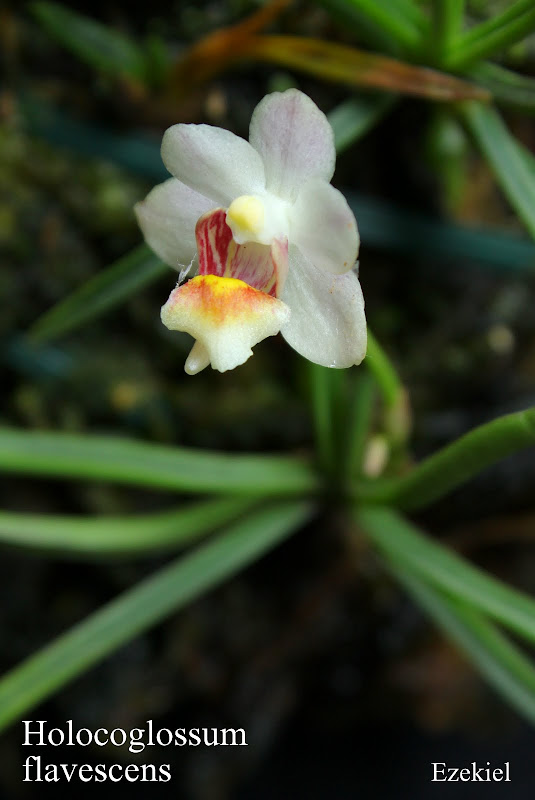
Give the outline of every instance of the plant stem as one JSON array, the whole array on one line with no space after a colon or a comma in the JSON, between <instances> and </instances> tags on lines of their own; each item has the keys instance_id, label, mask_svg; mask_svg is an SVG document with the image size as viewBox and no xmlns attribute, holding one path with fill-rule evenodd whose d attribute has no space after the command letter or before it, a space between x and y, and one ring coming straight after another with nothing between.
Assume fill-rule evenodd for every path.
<instances>
[{"instance_id":1,"label":"plant stem","mask_svg":"<svg viewBox=\"0 0 535 800\"><path fill-rule=\"evenodd\" d=\"M487 467L519 450L535 445L535 407L527 410L500 417L471 431L422 462L405 476L360 484L357 490L358 497L362 502L390 505L406 510L413 510L423 508L473 477Z\"/></svg>"},{"instance_id":2,"label":"plant stem","mask_svg":"<svg viewBox=\"0 0 535 800\"><path fill-rule=\"evenodd\" d=\"M361 475L366 443L370 427L372 417L374 397L374 381L369 371L361 367L356 377L353 400L349 410L347 430L346 465L345 475L350 479Z\"/></svg>"},{"instance_id":3,"label":"plant stem","mask_svg":"<svg viewBox=\"0 0 535 800\"><path fill-rule=\"evenodd\" d=\"M376 380L385 403L388 408L392 408L398 403L399 399L404 393L404 387L392 363L368 327L368 343L365 364L373 375Z\"/></svg>"}]
</instances>

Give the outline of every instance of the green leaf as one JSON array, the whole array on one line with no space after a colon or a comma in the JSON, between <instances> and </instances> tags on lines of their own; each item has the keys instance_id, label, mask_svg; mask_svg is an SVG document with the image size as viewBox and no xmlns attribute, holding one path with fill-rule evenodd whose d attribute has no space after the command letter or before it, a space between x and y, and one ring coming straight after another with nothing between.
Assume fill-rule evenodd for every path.
<instances>
[{"instance_id":1,"label":"green leaf","mask_svg":"<svg viewBox=\"0 0 535 800\"><path fill-rule=\"evenodd\" d=\"M506 127L501 117L495 109L477 102L468 102L460 105L462 117L493 170L497 180L504 192L533 237L535 237L535 176L526 167L515 140Z\"/></svg>"},{"instance_id":2,"label":"green leaf","mask_svg":"<svg viewBox=\"0 0 535 800\"><path fill-rule=\"evenodd\" d=\"M374 543L388 558L392 563L399 564L401 569L405 568L448 594L480 610L530 641L535 643L535 599L519 592L470 564L462 558L423 534L393 510L386 508L368 506L355 510L356 519Z\"/></svg>"},{"instance_id":3,"label":"green leaf","mask_svg":"<svg viewBox=\"0 0 535 800\"><path fill-rule=\"evenodd\" d=\"M533 5L533 0L517 0L513 4L500 13L493 16L484 22L474 27L454 42L445 57L444 69L461 70L481 60L498 53L529 35L535 28L535 9Z\"/></svg>"},{"instance_id":4,"label":"green leaf","mask_svg":"<svg viewBox=\"0 0 535 800\"><path fill-rule=\"evenodd\" d=\"M174 561L120 596L53 641L3 677L0 681L0 730L5 728L68 682L141 633L221 583L277 545L303 524L311 514L311 507L305 503L294 502L283 504L277 503L248 517L192 552Z\"/></svg>"},{"instance_id":5,"label":"green leaf","mask_svg":"<svg viewBox=\"0 0 535 800\"><path fill-rule=\"evenodd\" d=\"M304 460L288 456L254 455L237 455L160 445L111 436L75 435L64 433L16 430L11 428L0 428L0 471L76 479L83 478L195 493L228 493L264 496L279 495L297 495L318 490L318 481L316 475Z\"/></svg>"},{"instance_id":6,"label":"green leaf","mask_svg":"<svg viewBox=\"0 0 535 800\"><path fill-rule=\"evenodd\" d=\"M381 52L385 52L395 56L402 56L407 55L407 49L399 40L398 36L385 29L372 18L367 15L354 3L347 0L316 0L316 2L326 10L340 26L350 31L357 37L359 42L363 42L367 45Z\"/></svg>"},{"instance_id":7,"label":"green leaf","mask_svg":"<svg viewBox=\"0 0 535 800\"><path fill-rule=\"evenodd\" d=\"M437 63L441 64L442 56L452 45L459 35L462 29L464 14L464 0L432 0L432 26L433 34L430 43L434 51L430 53L431 57L438 57Z\"/></svg>"},{"instance_id":8,"label":"green leaf","mask_svg":"<svg viewBox=\"0 0 535 800\"><path fill-rule=\"evenodd\" d=\"M391 109L396 101L395 95L385 93L377 94L371 93L366 95L356 96L342 103L330 112L328 119L334 132L336 152L341 153L361 138L383 118Z\"/></svg>"},{"instance_id":9,"label":"green leaf","mask_svg":"<svg viewBox=\"0 0 535 800\"><path fill-rule=\"evenodd\" d=\"M388 7L396 9L398 15L404 17L406 21L410 22L423 34L428 32L430 27L430 21L427 15L414 0L388 0Z\"/></svg>"},{"instance_id":10,"label":"green leaf","mask_svg":"<svg viewBox=\"0 0 535 800\"><path fill-rule=\"evenodd\" d=\"M0 511L0 543L50 552L80 556L141 555L158 551L181 548L229 523L253 507L258 501L254 498L233 497L205 501L162 512L112 517L105 516L87 517L59 515L28 514Z\"/></svg>"},{"instance_id":11,"label":"green leaf","mask_svg":"<svg viewBox=\"0 0 535 800\"><path fill-rule=\"evenodd\" d=\"M466 75L490 91L497 104L515 107L527 113L535 113L535 79L522 75L496 64L488 62L482 62L465 71Z\"/></svg>"},{"instance_id":12,"label":"green leaf","mask_svg":"<svg viewBox=\"0 0 535 800\"><path fill-rule=\"evenodd\" d=\"M478 264L487 269L502 273L533 274L535 262L535 244L530 240L508 234L448 224L429 216L409 211L403 208L348 190L345 195L357 219L362 240L368 246L404 254L410 257L428 255L433 264L437 261L450 263L460 259L467 264Z\"/></svg>"},{"instance_id":13,"label":"green leaf","mask_svg":"<svg viewBox=\"0 0 535 800\"><path fill-rule=\"evenodd\" d=\"M95 68L116 77L118 75L127 76L144 83L147 76L147 64L144 52L131 38L89 18L75 12L62 5L41 0L30 4L30 9L48 34L83 61Z\"/></svg>"},{"instance_id":14,"label":"green leaf","mask_svg":"<svg viewBox=\"0 0 535 800\"><path fill-rule=\"evenodd\" d=\"M171 274L170 269L145 245L141 245L96 275L39 318L28 331L27 336L32 342L39 344L47 342L71 331L106 312L161 276L166 273Z\"/></svg>"},{"instance_id":15,"label":"green leaf","mask_svg":"<svg viewBox=\"0 0 535 800\"><path fill-rule=\"evenodd\" d=\"M513 706L519 713L530 721L535 723L535 670L530 660L481 614L469 606L437 590L408 570L401 568L394 561L390 561L391 570L414 598L459 647L478 670L503 698Z\"/></svg>"},{"instance_id":16,"label":"green leaf","mask_svg":"<svg viewBox=\"0 0 535 800\"><path fill-rule=\"evenodd\" d=\"M117 133L97 125L92 125L54 107L33 94L26 92L17 94L17 106L24 118L24 124L31 132L58 147L66 147L85 156L107 160L147 179L163 181L170 177L160 157L160 137L137 133Z\"/></svg>"},{"instance_id":17,"label":"green leaf","mask_svg":"<svg viewBox=\"0 0 535 800\"><path fill-rule=\"evenodd\" d=\"M515 139L514 142L519 156L523 162L524 166L526 170L532 177L533 181L535 181L535 155L522 144L522 143Z\"/></svg>"},{"instance_id":18,"label":"green leaf","mask_svg":"<svg viewBox=\"0 0 535 800\"><path fill-rule=\"evenodd\" d=\"M467 481L492 464L522 449L535 445L535 408L500 417L474 429L420 463L404 476L362 484L358 488L358 496L363 502L391 505L407 511L423 508Z\"/></svg>"},{"instance_id":19,"label":"green leaf","mask_svg":"<svg viewBox=\"0 0 535 800\"><path fill-rule=\"evenodd\" d=\"M173 63L165 41L162 36L155 33L149 33L146 38L145 47L148 74L151 86L159 88L163 87L169 76L170 70Z\"/></svg>"},{"instance_id":20,"label":"green leaf","mask_svg":"<svg viewBox=\"0 0 535 800\"><path fill-rule=\"evenodd\" d=\"M333 0L324 0L322 4L328 9L344 14L343 4L346 6L345 12L355 23L354 27L360 33L359 29L364 24L365 29L379 42L390 44L397 50L409 53L417 48L421 40L421 32L414 20L414 12L407 16L406 9L409 4L387 0L347 0L342 4L333 2Z\"/></svg>"}]
</instances>

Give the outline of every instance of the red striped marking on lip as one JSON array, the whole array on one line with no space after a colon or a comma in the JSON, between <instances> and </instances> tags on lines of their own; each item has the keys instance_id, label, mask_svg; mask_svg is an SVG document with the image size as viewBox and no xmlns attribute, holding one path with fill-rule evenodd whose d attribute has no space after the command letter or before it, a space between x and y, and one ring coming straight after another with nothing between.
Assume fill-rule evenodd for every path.
<instances>
[{"instance_id":1,"label":"red striped marking on lip","mask_svg":"<svg viewBox=\"0 0 535 800\"><path fill-rule=\"evenodd\" d=\"M240 280L254 288L276 298L280 292L286 276L288 266L288 243L275 240L271 246L250 242L240 245L234 241L230 227L226 224L226 210L221 208L207 213L198 220L196 227L196 236L199 261L199 275L212 275Z\"/></svg>"}]
</instances>

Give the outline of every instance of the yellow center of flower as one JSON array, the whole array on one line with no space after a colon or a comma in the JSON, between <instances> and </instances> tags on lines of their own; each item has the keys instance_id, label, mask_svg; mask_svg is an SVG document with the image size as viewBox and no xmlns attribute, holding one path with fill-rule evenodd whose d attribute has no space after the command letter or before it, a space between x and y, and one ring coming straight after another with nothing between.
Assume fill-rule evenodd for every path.
<instances>
[{"instance_id":1,"label":"yellow center of flower","mask_svg":"<svg viewBox=\"0 0 535 800\"><path fill-rule=\"evenodd\" d=\"M238 230L242 237L247 234L253 237L257 236L262 230L264 225L264 207L260 199L253 196L243 195L233 201L227 211L227 222L233 231Z\"/></svg>"}]
</instances>

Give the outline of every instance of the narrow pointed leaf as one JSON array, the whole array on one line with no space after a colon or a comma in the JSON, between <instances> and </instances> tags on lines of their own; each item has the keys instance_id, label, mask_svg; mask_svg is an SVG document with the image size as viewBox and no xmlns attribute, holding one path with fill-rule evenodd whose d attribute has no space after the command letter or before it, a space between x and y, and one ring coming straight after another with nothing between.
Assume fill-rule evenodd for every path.
<instances>
[{"instance_id":1,"label":"narrow pointed leaf","mask_svg":"<svg viewBox=\"0 0 535 800\"><path fill-rule=\"evenodd\" d=\"M291 36L264 35L251 37L244 46L242 55L250 59L267 61L306 72L326 80L353 86L369 87L447 102L465 99L475 99L484 100L490 97L487 91L453 76L427 68L413 65L387 57L359 50L343 44L316 39Z\"/></svg>"},{"instance_id":2,"label":"narrow pointed leaf","mask_svg":"<svg viewBox=\"0 0 535 800\"><path fill-rule=\"evenodd\" d=\"M481 60L499 53L511 45L529 35L535 28L535 9L533 5L533 0L516 0L500 13L494 15L484 22L475 26L463 35L457 38L446 55L445 62L447 69L461 70Z\"/></svg>"},{"instance_id":3,"label":"narrow pointed leaf","mask_svg":"<svg viewBox=\"0 0 535 800\"><path fill-rule=\"evenodd\" d=\"M450 595L478 609L530 641L535 643L535 599L511 587L472 565L452 551L429 538L391 509L371 506L356 510L356 519L373 542L389 559Z\"/></svg>"},{"instance_id":4,"label":"narrow pointed leaf","mask_svg":"<svg viewBox=\"0 0 535 800\"><path fill-rule=\"evenodd\" d=\"M26 334L34 344L44 343L63 335L107 311L169 271L168 267L145 245L140 245L110 266L97 274L39 318Z\"/></svg>"},{"instance_id":5,"label":"narrow pointed leaf","mask_svg":"<svg viewBox=\"0 0 535 800\"><path fill-rule=\"evenodd\" d=\"M253 498L232 497L201 502L162 512L112 517L105 516L87 517L46 514L29 514L0 511L0 544L36 549L50 553L65 554L78 556L141 555L158 551L181 548L227 524L252 508L258 501Z\"/></svg>"},{"instance_id":6,"label":"narrow pointed leaf","mask_svg":"<svg viewBox=\"0 0 535 800\"><path fill-rule=\"evenodd\" d=\"M329 121L334 132L336 152L341 153L362 137L382 119L390 110L396 102L395 96L385 93L379 94L364 94L350 99L337 106L328 116Z\"/></svg>"},{"instance_id":7,"label":"narrow pointed leaf","mask_svg":"<svg viewBox=\"0 0 535 800\"><path fill-rule=\"evenodd\" d=\"M68 148L75 152L91 158L98 158L110 161L147 179L162 181L170 177L160 157L160 137L143 133L119 133L98 125L91 124L76 117L49 104L39 97L29 92L22 92L16 95L18 112L23 116L25 125L33 134L43 138L57 147Z\"/></svg>"},{"instance_id":8,"label":"narrow pointed leaf","mask_svg":"<svg viewBox=\"0 0 535 800\"><path fill-rule=\"evenodd\" d=\"M131 38L107 26L57 3L40 1L30 4L31 10L47 33L89 65L113 76L127 76L141 82L145 81L147 74L147 65L144 52Z\"/></svg>"},{"instance_id":9,"label":"narrow pointed leaf","mask_svg":"<svg viewBox=\"0 0 535 800\"><path fill-rule=\"evenodd\" d=\"M383 27L372 17L366 15L358 5L348 0L316 0L331 16L339 28L350 31L357 37L359 42L377 51L388 53L396 57L406 57L412 49L402 43L397 33Z\"/></svg>"},{"instance_id":10,"label":"narrow pointed leaf","mask_svg":"<svg viewBox=\"0 0 535 800\"><path fill-rule=\"evenodd\" d=\"M417 14L411 4L397 0L390 2L383 0L346 0L347 13L353 12L355 21L362 27L362 23L382 42L387 35L403 52L409 52L417 47L420 41L420 30L416 18ZM332 0L323 0L322 4L329 10L338 10L335 3L333 7ZM418 15L418 20L422 19Z\"/></svg>"},{"instance_id":11,"label":"narrow pointed leaf","mask_svg":"<svg viewBox=\"0 0 535 800\"><path fill-rule=\"evenodd\" d=\"M522 716L535 724L535 668L528 658L505 636L481 614L469 606L439 591L408 570L391 561L390 566L392 571L418 603L459 647L491 686Z\"/></svg>"},{"instance_id":12,"label":"narrow pointed leaf","mask_svg":"<svg viewBox=\"0 0 535 800\"><path fill-rule=\"evenodd\" d=\"M535 244L530 239L505 233L463 226L447 224L430 216L409 211L403 208L349 190L344 193L357 219L362 240L368 246L403 253L410 257L428 253L433 260L451 264L461 260L463 264L479 265L487 269L505 274L512 273L534 274L535 268ZM521 156L529 169L528 154L518 145Z\"/></svg>"},{"instance_id":13,"label":"narrow pointed leaf","mask_svg":"<svg viewBox=\"0 0 535 800\"><path fill-rule=\"evenodd\" d=\"M500 65L488 62L480 62L464 72L466 75L485 88L491 93L495 102L501 105L511 106L527 113L535 113L535 78L519 74Z\"/></svg>"},{"instance_id":14,"label":"narrow pointed leaf","mask_svg":"<svg viewBox=\"0 0 535 800\"><path fill-rule=\"evenodd\" d=\"M316 475L305 461L289 456L239 455L160 445L111 436L75 435L64 433L16 430L11 428L0 428L0 471L76 479L82 478L158 488L164 490L204 493L217 492L265 496L274 494L293 495L314 491L318 485Z\"/></svg>"},{"instance_id":15,"label":"narrow pointed leaf","mask_svg":"<svg viewBox=\"0 0 535 800\"><path fill-rule=\"evenodd\" d=\"M497 180L505 194L533 237L535 237L535 176L526 169L524 160L519 152L517 143L508 130L498 112L489 106L474 102L462 104L461 109L462 116L470 131L493 170Z\"/></svg>"},{"instance_id":16,"label":"narrow pointed leaf","mask_svg":"<svg viewBox=\"0 0 535 800\"><path fill-rule=\"evenodd\" d=\"M430 25L429 18L415 0L386 0L387 8L396 10L398 14L408 21L411 21L416 28L422 33L428 32ZM386 1L382 0L383 4Z\"/></svg>"},{"instance_id":17,"label":"narrow pointed leaf","mask_svg":"<svg viewBox=\"0 0 535 800\"><path fill-rule=\"evenodd\" d=\"M311 514L311 507L305 503L277 504L251 515L188 554L174 561L103 607L19 665L0 680L0 729L4 729L71 680L141 633L221 583L277 545L304 523Z\"/></svg>"}]
</instances>

